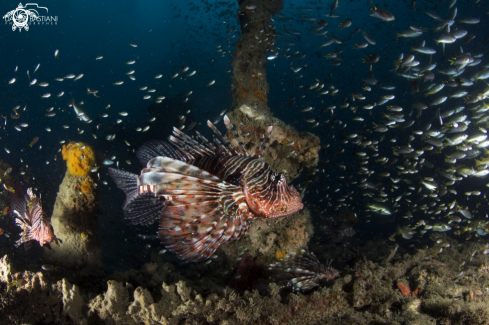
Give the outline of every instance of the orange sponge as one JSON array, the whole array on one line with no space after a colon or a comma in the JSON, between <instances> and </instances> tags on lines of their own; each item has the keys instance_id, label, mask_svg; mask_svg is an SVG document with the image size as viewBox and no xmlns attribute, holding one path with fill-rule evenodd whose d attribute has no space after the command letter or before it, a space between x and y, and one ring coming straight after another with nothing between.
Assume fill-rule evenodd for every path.
<instances>
[{"instance_id":1,"label":"orange sponge","mask_svg":"<svg viewBox=\"0 0 489 325\"><path fill-rule=\"evenodd\" d=\"M85 195L91 194L93 190L91 183L87 181L82 181L80 185L80 191Z\"/></svg>"},{"instance_id":2,"label":"orange sponge","mask_svg":"<svg viewBox=\"0 0 489 325\"><path fill-rule=\"evenodd\" d=\"M285 250L277 250L275 253L275 257L277 260L281 260L287 255Z\"/></svg>"},{"instance_id":3,"label":"orange sponge","mask_svg":"<svg viewBox=\"0 0 489 325\"><path fill-rule=\"evenodd\" d=\"M83 143L79 142L70 142L69 144L63 145L62 152L62 156L64 160L66 160L69 173L76 176L84 177L88 176L90 170L94 167L95 161L94 153L91 147Z\"/></svg>"}]
</instances>

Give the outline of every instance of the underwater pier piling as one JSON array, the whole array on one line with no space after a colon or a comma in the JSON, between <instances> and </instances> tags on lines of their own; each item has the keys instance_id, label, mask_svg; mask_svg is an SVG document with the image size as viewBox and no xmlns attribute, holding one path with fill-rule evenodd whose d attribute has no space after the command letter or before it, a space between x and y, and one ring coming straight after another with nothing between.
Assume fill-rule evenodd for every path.
<instances>
[{"instance_id":1,"label":"underwater pier piling","mask_svg":"<svg viewBox=\"0 0 489 325\"><path fill-rule=\"evenodd\" d=\"M268 127L273 126L268 148L265 152L263 158L273 169L284 174L289 181L295 179L305 167L317 166L320 147L320 139L315 135L308 132L300 133L293 128L274 116L267 100L270 88L267 79L267 62L276 62L267 60L267 54L276 53L275 44L275 28L272 24L272 15L277 14L284 8L283 0L238 0L238 19L242 33L235 45L235 51L233 55L233 63L232 90L233 100L230 112L228 116L235 126L242 139L246 149L251 154L255 153L260 143L260 137L265 134ZM274 260L277 253L291 253L306 247L313 232L308 209L304 209L286 218L256 220L248 232L248 236L242 241L233 245L224 245L221 249L231 255L235 245L242 245L247 248L250 255L257 256L256 263L266 265L270 260ZM237 147L239 143L232 143Z\"/></svg>"},{"instance_id":2,"label":"underwater pier piling","mask_svg":"<svg viewBox=\"0 0 489 325\"><path fill-rule=\"evenodd\" d=\"M239 0L238 18L242 33L235 46L235 51L233 55L233 101L229 117L238 130L248 151L254 153L260 142L260 137L271 124L273 128L269 148L265 154L265 161L276 170L284 173L289 181L299 176L301 170L305 167L317 166L320 147L320 139L310 132L300 133L293 128L274 116L267 100L269 89L266 70L267 52L274 51L275 39L275 30L272 21L272 15L279 13L284 5L282 0L263 1L251 0Z\"/></svg>"},{"instance_id":3,"label":"underwater pier piling","mask_svg":"<svg viewBox=\"0 0 489 325\"><path fill-rule=\"evenodd\" d=\"M59 265L66 267L94 267L101 266L101 247L96 233L97 221L95 217L96 213L96 204L94 194L84 194L76 188L80 182L79 177L72 175L67 171L59 189L51 218L52 225L56 235L63 242L59 245L53 246L53 250L46 250L45 256L48 263Z\"/></svg>"},{"instance_id":4,"label":"underwater pier piling","mask_svg":"<svg viewBox=\"0 0 489 325\"><path fill-rule=\"evenodd\" d=\"M97 206L95 188L89 175L95 164L95 156L92 148L87 144L80 142L71 142L63 146L62 155L67 165L67 170L59 189L56 199L51 220L54 231L58 238L62 240L61 244L52 250L46 250L45 256L49 263L70 268L76 267L80 268L101 266L101 246L96 232L97 224L96 214Z\"/></svg>"},{"instance_id":5,"label":"underwater pier piling","mask_svg":"<svg viewBox=\"0 0 489 325\"><path fill-rule=\"evenodd\" d=\"M280 12L283 8L283 1L279 0L272 1L238 1L240 5L238 12L238 18L242 33L235 45L235 51L233 57L233 102L231 110L235 110L240 108L244 104L254 108L258 114L264 117L271 116L271 112L267 104L267 96L269 92L269 86L266 80L267 76L266 67L266 52L273 50L273 46L275 42L275 31L272 25L271 15Z\"/></svg>"}]
</instances>

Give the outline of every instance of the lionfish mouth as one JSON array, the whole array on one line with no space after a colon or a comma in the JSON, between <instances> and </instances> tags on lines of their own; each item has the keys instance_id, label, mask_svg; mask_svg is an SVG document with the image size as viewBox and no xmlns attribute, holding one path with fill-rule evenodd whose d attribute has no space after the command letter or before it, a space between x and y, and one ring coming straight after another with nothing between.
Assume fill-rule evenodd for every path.
<instances>
[{"instance_id":1,"label":"lionfish mouth","mask_svg":"<svg viewBox=\"0 0 489 325\"><path fill-rule=\"evenodd\" d=\"M271 219L275 219L289 216L301 210L304 206L305 205L300 202L293 202L291 203L287 203L281 206L286 208L279 208L264 215L265 218Z\"/></svg>"},{"instance_id":2,"label":"lionfish mouth","mask_svg":"<svg viewBox=\"0 0 489 325\"><path fill-rule=\"evenodd\" d=\"M282 217L285 217L295 213L303 209L303 204L299 202L297 203L291 203L287 204L287 211L282 213L274 214L267 215L266 217L270 219L274 219Z\"/></svg>"}]
</instances>

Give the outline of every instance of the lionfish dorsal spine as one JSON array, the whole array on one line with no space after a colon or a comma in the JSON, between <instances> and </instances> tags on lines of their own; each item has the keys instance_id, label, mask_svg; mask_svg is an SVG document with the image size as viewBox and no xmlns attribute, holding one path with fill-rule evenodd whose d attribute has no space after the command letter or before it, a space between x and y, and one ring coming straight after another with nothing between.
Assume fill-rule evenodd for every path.
<instances>
[{"instance_id":1,"label":"lionfish dorsal spine","mask_svg":"<svg viewBox=\"0 0 489 325\"><path fill-rule=\"evenodd\" d=\"M136 154L142 166L147 166L148 162L155 157L160 156L165 156L187 162L195 158L179 149L176 145L160 140L152 140L143 144L136 152Z\"/></svg>"},{"instance_id":2,"label":"lionfish dorsal spine","mask_svg":"<svg viewBox=\"0 0 489 325\"><path fill-rule=\"evenodd\" d=\"M185 133L174 127L173 130L173 132L174 136L179 138L185 143L190 145L191 147L200 149L201 150L205 148L198 142L193 139Z\"/></svg>"},{"instance_id":3,"label":"lionfish dorsal spine","mask_svg":"<svg viewBox=\"0 0 489 325\"><path fill-rule=\"evenodd\" d=\"M194 140L184 133L178 130L180 132L175 134L174 132L175 136L170 136L170 141L179 151L183 153L186 157L185 161L189 162L194 160L198 156L204 156L211 155L215 154L215 153Z\"/></svg>"},{"instance_id":4,"label":"lionfish dorsal spine","mask_svg":"<svg viewBox=\"0 0 489 325\"><path fill-rule=\"evenodd\" d=\"M265 134L261 134L260 139L260 143L258 149L259 153L259 157L263 156L265 151L268 147L270 141L272 129L274 127L270 126L269 126L267 130L266 137Z\"/></svg>"},{"instance_id":5,"label":"lionfish dorsal spine","mask_svg":"<svg viewBox=\"0 0 489 325\"><path fill-rule=\"evenodd\" d=\"M223 153L227 155L231 155L231 153L227 147L215 136L213 136L213 140L214 142L217 146L219 150Z\"/></svg>"},{"instance_id":6,"label":"lionfish dorsal spine","mask_svg":"<svg viewBox=\"0 0 489 325\"><path fill-rule=\"evenodd\" d=\"M196 131L197 136L202 140L204 146L205 146L211 150L213 154L217 151L217 149L212 142L208 141L204 136L199 133L201 132Z\"/></svg>"},{"instance_id":7,"label":"lionfish dorsal spine","mask_svg":"<svg viewBox=\"0 0 489 325\"><path fill-rule=\"evenodd\" d=\"M171 137L170 135L170 142L176 146L182 152L187 154L188 155L192 156L192 158L198 153L194 148L189 146L182 140L172 135Z\"/></svg>"},{"instance_id":8,"label":"lionfish dorsal spine","mask_svg":"<svg viewBox=\"0 0 489 325\"><path fill-rule=\"evenodd\" d=\"M215 154L214 153L214 152L210 150L209 149L193 139L189 136L183 132L176 128L174 128L173 131L174 137L180 141L179 145L187 150L191 151L193 155L197 154L202 156Z\"/></svg>"},{"instance_id":9,"label":"lionfish dorsal spine","mask_svg":"<svg viewBox=\"0 0 489 325\"><path fill-rule=\"evenodd\" d=\"M214 138L214 142L225 152L229 155L235 154L239 154L238 153L234 147L221 133L215 126L211 121L207 121L208 126L212 129L215 134Z\"/></svg>"},{"instance_id":10,"label":"lionfish dorsal spine","mask_svg":"<svg viewBox=\"0 0 489 325\"><path fill-rule=\"evenodd\" d=\"M273 128L273 126L269 126L267 129L266 137L265 142L264 148L262 154L262 156L268 147L270 142L272 130Z\"/></svg>"},{"instance_id":11,"label":"lionfish dorsal spine","mask_svg":"<svg viewBox=\"0 0 489 325\"><path fill-rule=\"evenodd\" d=\"M237 140L239 147L238 147L240 156L241 155L245 155L248 156L248 154L245 149L244 144L242 139L239 135L236 129L232 123L231 122L227 115L225 115L224 118L224 122L226 127L228 131L230 131L233 137Z\"/></svg>"},{"instance_id":12,"label":"lionfish dorsal spine","mask_svg":"<svg viewBox=\"0 0 489 325\"><path fill-rule=\"evenodd\" d=\"M193 161L195 158L195 152L190 151L185 149L187 146L184 141L176 137L171 135L169 138L169 142L173 145L172 152L172 154L178 156L180 160L188 162Z\"/></svg>"}]
</instances>

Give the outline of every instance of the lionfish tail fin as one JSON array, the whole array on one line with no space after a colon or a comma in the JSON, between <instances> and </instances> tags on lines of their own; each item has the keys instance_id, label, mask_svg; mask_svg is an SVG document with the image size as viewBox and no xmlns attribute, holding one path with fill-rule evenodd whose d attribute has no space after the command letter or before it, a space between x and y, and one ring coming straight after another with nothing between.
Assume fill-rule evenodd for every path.
<instances>
[{"instance_id":1,"label":"lionfish tail fin","mask_svg":"<svg viewBox=\"0 0 489 325\"><path fill-rule=\"evenodd\" d=\"M138 192L138 175L134 174L124 171L112 168L109 167L109 176L113 179L117 186L119 188L124 191L126 195L126 199L123 205L124 210L128 204L137 196Z\"/></svg>"},{"instance_id":2,"label":"lionfish tail fin","mask_svg":"<svg viewBox=\"0 0 489 325\"><path fill-rule=\"evenodd\" d=\"M238 146L239 153L240 155L244 155L248 156L248 153L246 152L242 138L240 137L235 127L234 126L231 122L227 115L225 115L224 118L224 122L227 129L231 133L233 137L238 143L239 147Z\"/></svg>"}]
</instances>

